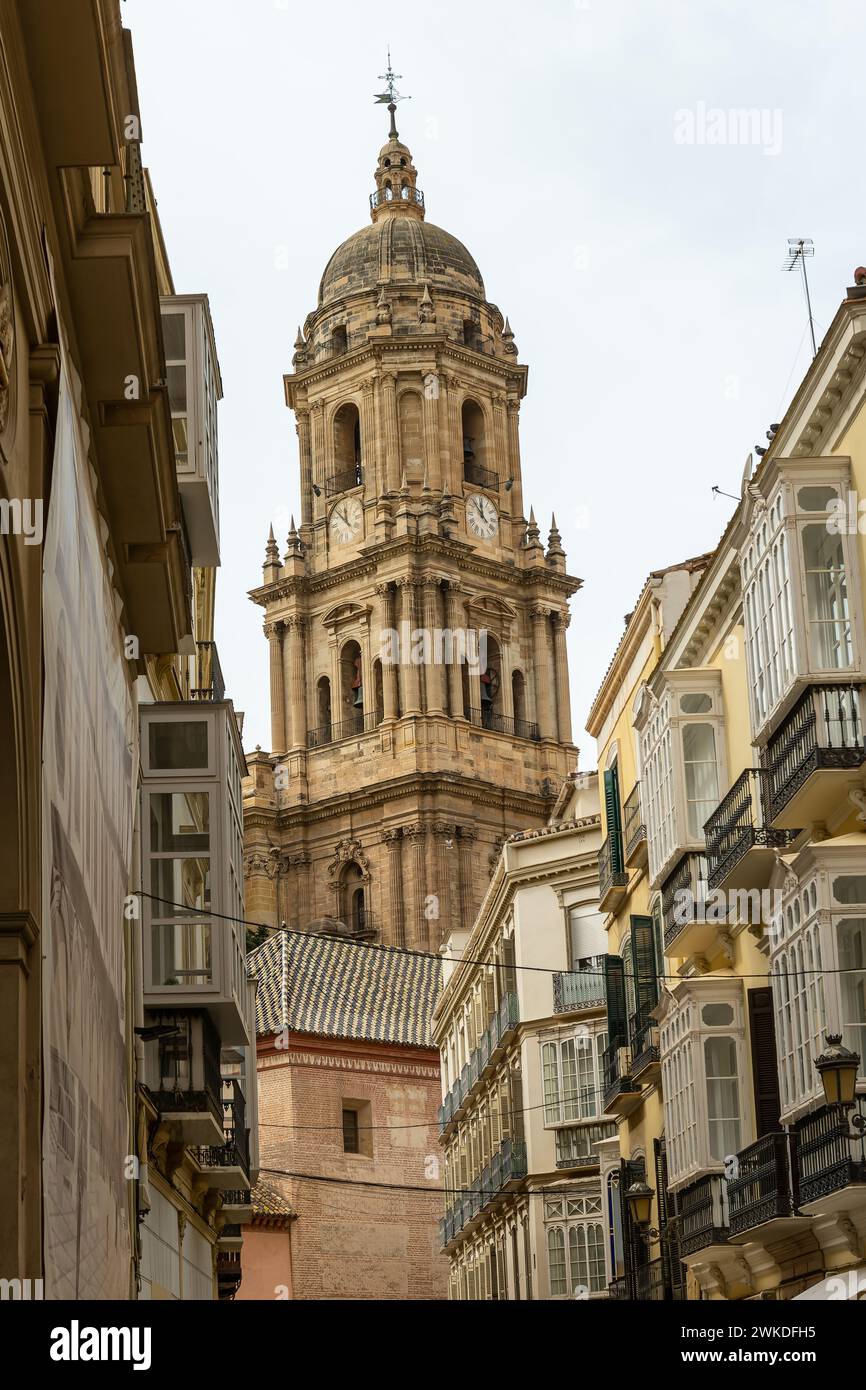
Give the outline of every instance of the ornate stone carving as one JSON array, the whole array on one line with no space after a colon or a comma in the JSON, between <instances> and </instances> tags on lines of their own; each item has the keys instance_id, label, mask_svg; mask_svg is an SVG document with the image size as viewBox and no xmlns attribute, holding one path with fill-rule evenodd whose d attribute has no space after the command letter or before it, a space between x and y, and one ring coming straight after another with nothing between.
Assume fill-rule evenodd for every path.
<instances>
[{"instance_id":1,"label":"ornate stone carving","mask_svg":"<svg viewBox=\"0 0 866 1390\"><path fill-rule=\"evenodd\" d=\"M245 878L253 876L265 876L270 879L274 879L280 868L280 850L273 846L266 851L262 850L254 850L245 856L243 865Z\"/></svg>"},{"instance_id":2,"label":"ornate stone carving","mask_svg":"<svg viewBox=\"0 0 866 1390\"><path fill-rule=\"evenodd\" d=\"M338 842L335 848L334 856L328 866L328 874L331 888L338 888L340 874L345 864L355 862L362 871L362 882L369 882L371 878L368 860L359 841L353 838L347 838Z\"/></svg>"}]
</instances>

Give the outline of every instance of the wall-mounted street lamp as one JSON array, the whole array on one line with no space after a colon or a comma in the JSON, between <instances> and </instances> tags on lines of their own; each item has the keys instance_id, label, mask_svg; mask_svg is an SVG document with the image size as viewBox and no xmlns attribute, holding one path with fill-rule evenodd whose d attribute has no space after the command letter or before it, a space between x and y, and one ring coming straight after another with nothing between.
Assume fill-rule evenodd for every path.
<instances>
[{"instance_id":1,"label":"wall-mounted street lamp","mask_svg":"<svg viewBox=\"0 0 866 1390\"><path fill-rule=\"evenodd\" d=\"M659 1232L651 1228L650 1224L653 1199L655 1195L654 1190L644 1181L638 1179L632 1183L625 1193L627 1203L634 1223L641 1235L654 1239L658 1237Z\"/></svg>"},{"instance_id":2,"label":"wall-mounted street lamp","mask_svg":"<svg viewBox=\"0 0 866 1390\"><path fill-rule=\"evenodd\" d=\"M827 1049L813 1062L822 1082L826 1102L828 1106L840 1106L846 1109L854 1106L860 1057L842 1044L841 1034L826 1034ZM858 1130L866 1127L866 1120L857 1115L852 1122Z\"/></svg>"}]
</instances>

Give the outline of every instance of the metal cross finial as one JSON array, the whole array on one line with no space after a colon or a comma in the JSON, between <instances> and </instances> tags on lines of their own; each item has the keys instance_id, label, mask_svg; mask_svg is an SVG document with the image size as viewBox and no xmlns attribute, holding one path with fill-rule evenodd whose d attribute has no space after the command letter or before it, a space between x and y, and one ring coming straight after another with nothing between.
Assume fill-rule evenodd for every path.
<instances>
[{"instance_id":1,"label":"metal cross finial","mask_svg":"<svg viewBox=\"0 0 866 1390\"><path fill-rule=\"evenodd\" d=\"M391 116L390 137L397 138L398 134L395 121L396 106L399 101L410 98L401 96L395 84L402 79L402 75L394 73L391 64L390 45L388 51L388 60L386 73L379 75L380 80L386 83L387 88L385 92L375 95L374 101L378 104L387 104Z\"/></svg>"}]
</instances>

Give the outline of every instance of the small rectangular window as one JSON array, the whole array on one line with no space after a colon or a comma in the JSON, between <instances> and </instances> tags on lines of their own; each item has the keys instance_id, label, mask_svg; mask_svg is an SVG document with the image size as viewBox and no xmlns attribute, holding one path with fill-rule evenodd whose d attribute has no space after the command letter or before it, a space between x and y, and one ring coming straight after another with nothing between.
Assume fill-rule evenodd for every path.
<instances>
[{"instance_id":1,"label":"small rectangular window","mask_svg":"<svg viewBox=\"0 0 866 1390\"><path fill-rule=\"evenodd\" d=\"M344 1108L342 1112L343 1140L344 1152L355 1154L360 1153L359 1142L359 1119L357 1110Z\"/></svg>"},{"instance_id":2,"label":"small rectangular window","mask_svg":"<svg viewBox=\"0 0 866 1390\"><path fill-rule=\"evenodd\" d=\"M172 720L163 722L151 721L149 725L149 763L152 770L172 771L186 769L206 769L208 765L208 726L206 720Z\"/></svg>"}]
</instances>

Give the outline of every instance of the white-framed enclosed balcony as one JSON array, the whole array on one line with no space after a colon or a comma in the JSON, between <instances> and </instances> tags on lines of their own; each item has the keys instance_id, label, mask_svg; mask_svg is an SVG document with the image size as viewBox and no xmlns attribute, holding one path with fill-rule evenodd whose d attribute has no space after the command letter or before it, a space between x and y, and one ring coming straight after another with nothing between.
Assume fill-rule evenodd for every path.
<instances>
[{"instance_id":1,"label":"white-framed enclosed balcony","mask_svg":"<svg viewBox=\"0 0 866 1390\"><path fill-rule=\"evenodd\" d=\"M178 482L191 548L193 564L202 567L218 566L220 562L217 403L222 397L222 385L208 300L204 294L165 296L161 298L162 327Z\"/></svg>"},{"instance_id":2,"label":"white-framed enclosed balcony","mask_svg":"<svg viewBox=\"0 0 866 1390\"><path fill-rule=\"evenodd\" d=\"M724 714L721 673L712 669L666 671L664 686L658 693L644 686L635 705L635 727L639 736L641 769L640 800L643 821L647 830L649 879L652 888L660 888L684 853L704 851L704 824L719 803L720 789L728 783L724 731Z\"/></svg>"},{"instance_id":3,"label":"white-framed enclosed balcony","mask_svg":"<svg viewBox=\"0 0 866 1390\"><path fill-rule=\"evenodd\" d=\"M144 1026L138 1030L144 1051L143 1080L158 1110L161 1124L167 1126L171 1141L188 1145L207 1145L221 1142L223 1132L222 1087L220 1067L221 1042L216 1028L206 1010L167 1009L148 1012Z\"/></svg>"},{"instance_id":4,"label":"white-framed enclosed balcony","mask_svg":"<svg viewBox=\"0 0 866 1390\"><path fill-rule=\"evenodd\" d=\"M780 908L770 932L770 972L776 1016L776 1038L782 1123L793 1124L825 1104L822 1083L813 1063L825 1049L827 1033L841 1033L843 1045L866 1061L866 834L853 834L811 844L796 856L782 879ZM866 1095L866 1077L858 1083L858 1091Z\"/></svg>"},{"instance_id":5,"label":"white-framed enclosed balcony","mask_svg":"<svg viewBox=\"0 0 866 1390\"><path fill-rule=\"evenodd\" d=\"M860 686L864 668L864 619L855 498L852 517L850 459L841 457L774 460L761 484L761 494L752 505L748 536L741 547L741 573L752 740L763 749L809 686L819 689L835 684Z\"/></svg>"},{"instance_id":6,"label":"white-framed enclosed balcony","mask_svg":"<svg viewBox=\"0 0 866 1390\"><path fill-rule=\"evenodd\" d=\"M145 704L140 709L142 774L141 846L143 895L141 908L144 1005L149 1011L187 1007L207 1010L224 1044L251 1043L245 949L241 775L244 760L231 702Z\"/></svg>"}]
</instances>

